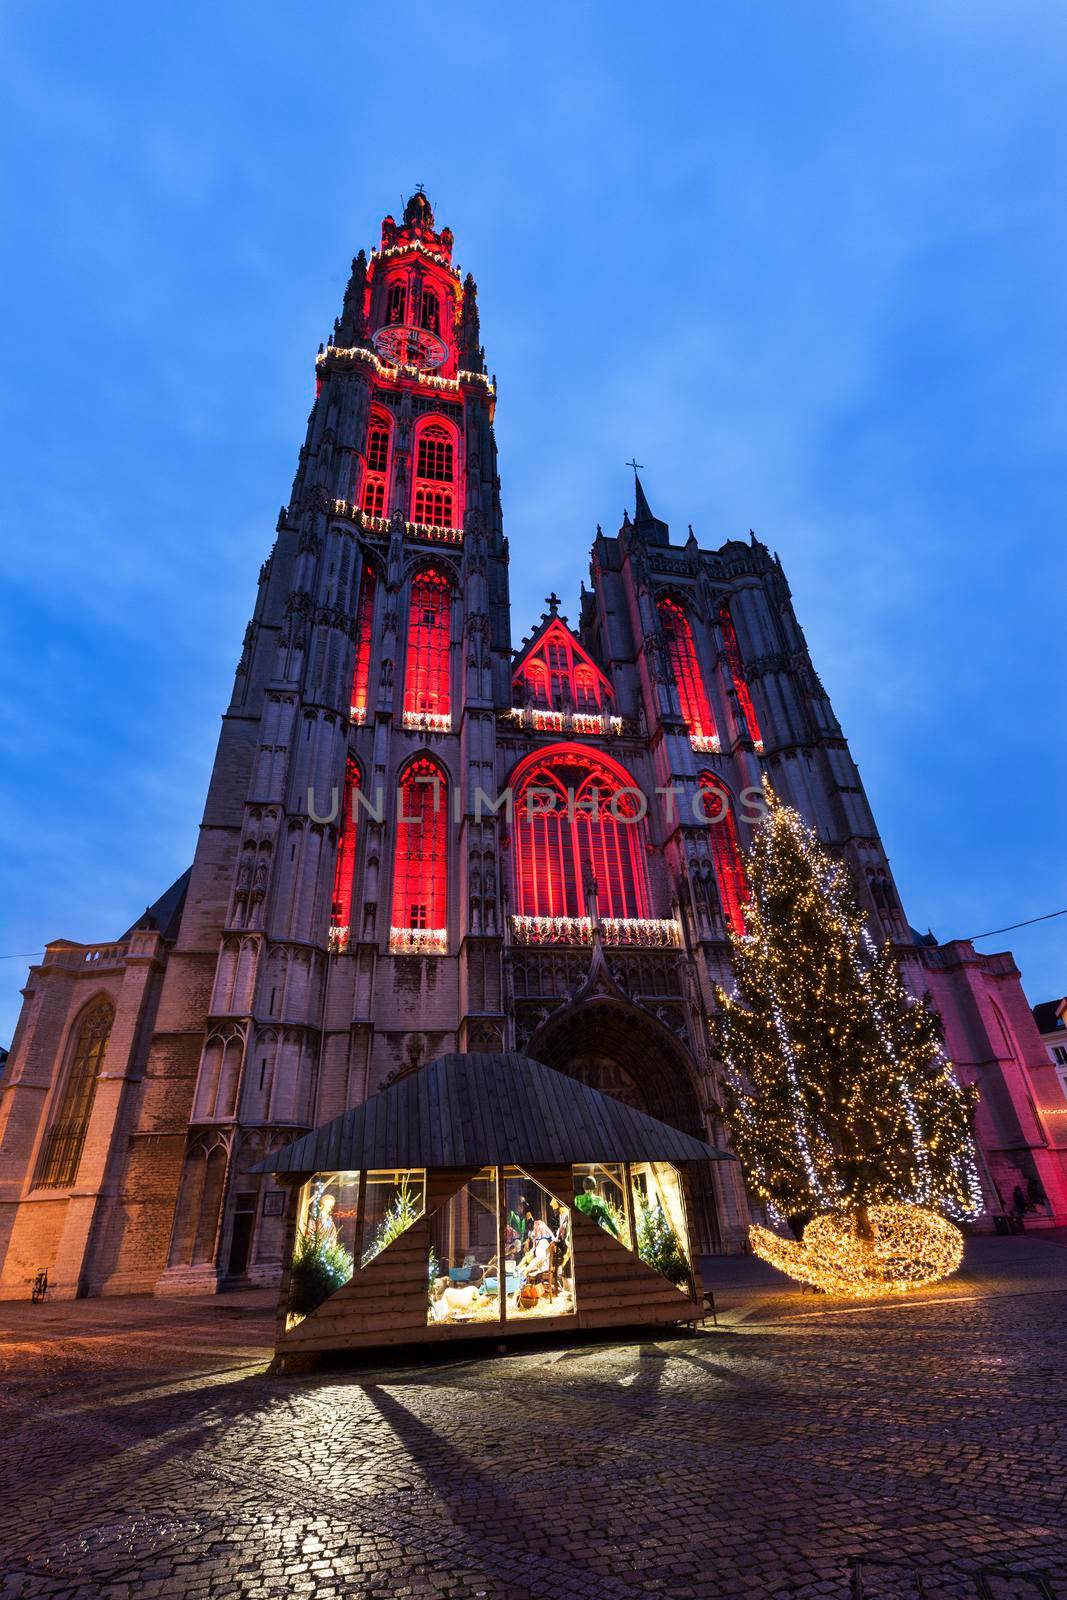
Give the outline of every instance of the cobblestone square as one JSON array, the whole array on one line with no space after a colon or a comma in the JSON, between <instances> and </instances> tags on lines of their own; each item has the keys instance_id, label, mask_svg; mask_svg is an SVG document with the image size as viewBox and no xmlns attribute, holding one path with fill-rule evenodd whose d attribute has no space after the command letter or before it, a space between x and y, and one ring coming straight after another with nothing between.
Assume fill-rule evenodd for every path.
<instances>
[{"instance_id":1,"label":"cobblestone square","mask_svg":"<svg viewBox=\"0 0 1067 1600\"><path fill-rule=\"evenodd\" d=\"M272 1297L261 1293L194 1301L110 1300L0 1306L3 1372L2 1596L152 1600L156 1597L439 1597L443 1600L635 1600L636 1596L825 1597L829 1600L1025 1600L1066 1595L1064 1313L1067 1308L1067 1241L1053 1236L971 1240L963 1274L911 1300L863 1307L783 1290L769 1270L747 1259L706 1263L720 1303L719 1327L688 1335L480 1350L416 1365L398 1362L282 1379L268 1376Z\"/></svg>"}]
</instances>

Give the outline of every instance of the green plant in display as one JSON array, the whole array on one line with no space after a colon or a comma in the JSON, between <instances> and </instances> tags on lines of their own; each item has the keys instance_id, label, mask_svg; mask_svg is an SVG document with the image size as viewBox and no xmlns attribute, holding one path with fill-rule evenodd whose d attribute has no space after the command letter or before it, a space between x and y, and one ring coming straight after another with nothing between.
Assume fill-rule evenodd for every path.
<instances>
[{"instance_id":1,"label":"green plant in display","mask_svg":"<svg viewBox=\"0 0 1067 1600\"><path fill-rule=\"evenodd\" d=\"M637 1250L640 1259L680 1288L690 1282L690 1268L675 1231L670 1225L658 1196L650 1203L639 1194L635 1195Z\"/></svg>"},{"instance_id":2,"label":"green plant in display","mask_svg":"<svg viewBox=\"0 0 1067 1600\"><path fill-rule=\"evenodd\" d=\"M354 1264L352 1255L335 1238L328 1240L322 1238L318 1230L308 1229L302 1233L298 1241L291 1269L289 1297L289 1309L295 1315L306 1316L352 1277Z\"/></svg>"},{"instance_id":3,"label":"green plant in display","mask_svg":"<svg viewBox=\"0 0 1067 1600\"><path fill-rule=\"evenodd\" d=\"M365 1252L363 1265L371 1261L418 1219L420 1211L406 1178L400 1183L393 1201L379 1225L374 1239Z\"/></svg>"}]
</instances>

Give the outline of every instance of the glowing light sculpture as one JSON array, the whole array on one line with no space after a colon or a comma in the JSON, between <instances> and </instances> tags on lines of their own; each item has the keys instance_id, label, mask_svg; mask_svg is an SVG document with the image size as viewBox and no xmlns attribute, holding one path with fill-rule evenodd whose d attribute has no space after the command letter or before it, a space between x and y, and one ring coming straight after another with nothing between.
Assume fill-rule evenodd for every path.
<instances>
[{"instance_id":1,"label":"glowing light sculpture","mask_svg":"<svg viewBox=\"0 0 1067 1600\"><path fill-rule=\"evenodd\" d=\"M754 1254L792 1278L827 1293L856 1298L906 1292L949 1276L961 1265L964 1241L961 1231L940 1214L916 1205L887 1202L869 1207L870 1237L861 1237L846 1214L824 1213L808 1222L800 1243L754 1224L748 1231Z\"/></svg>"}]
</instances>

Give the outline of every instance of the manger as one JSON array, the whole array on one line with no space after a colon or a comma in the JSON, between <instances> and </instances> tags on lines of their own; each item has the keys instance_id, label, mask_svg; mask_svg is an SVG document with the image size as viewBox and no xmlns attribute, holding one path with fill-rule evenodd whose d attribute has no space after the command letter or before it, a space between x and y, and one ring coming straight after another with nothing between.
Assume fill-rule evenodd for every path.
<instances>
[{"instance_id":1,"label":"manger","mask_svg":"<svg viewBox=\"0 0 1067 1600\"><path fill-rule=\"evenodd\" d=\"M441 1341L456 1337L529 1335L548 1331L691 1321L702 1312L702 1290L689 1239L689 1166L696 1161L731 1159L726 1153L522 1055L446 1055L272 1155L255 1170L272 1173L289 1190L286 1250L275 1335L278 1365L322 1352Z\"/></svg>"}]
</instances>

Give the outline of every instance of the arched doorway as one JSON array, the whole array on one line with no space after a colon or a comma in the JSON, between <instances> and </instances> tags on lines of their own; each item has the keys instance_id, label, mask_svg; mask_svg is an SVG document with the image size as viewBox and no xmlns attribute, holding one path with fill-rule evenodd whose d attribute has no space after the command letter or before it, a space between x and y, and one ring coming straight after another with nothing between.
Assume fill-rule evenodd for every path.
<instances>
[{"instance_id":1,"label":"arched doorway","mask_svg":"<svg viewBox=\"0 0 1067 1600\"><path fill-rule=\"evenodd\" d=\"M708 1136L696 1088L696 1068L687 1050L659 1020L627 999L603 993L577 999L550 1015L531 1037L526 1054L660 1120L702 1139ZM699 1253L716 1253L723 1249L711 1169L716 1163L708 1162L691 1167L693 1219Z\"/></svg>"}]
</instances>

